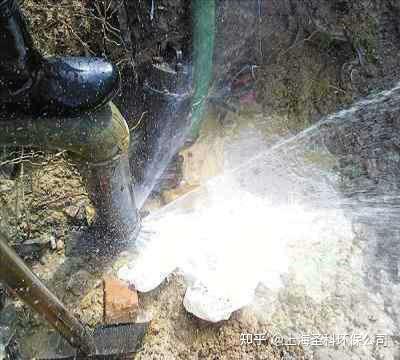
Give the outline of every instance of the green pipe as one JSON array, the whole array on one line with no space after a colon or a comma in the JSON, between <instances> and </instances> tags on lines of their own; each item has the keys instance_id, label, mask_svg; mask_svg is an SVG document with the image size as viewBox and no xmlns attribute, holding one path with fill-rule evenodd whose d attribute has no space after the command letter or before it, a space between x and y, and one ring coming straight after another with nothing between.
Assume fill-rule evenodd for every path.
<instances>
[{"instance_id":1,"label":"green pipe","mask_svg":"<svg viewBox=\"0 0 400 360\"><path fill-rule=\"evenodd\" d=\"M215 0L192 0L193 32L193 74L194 92L191 109L192 115L191 128L190 137L196 139L199 135L203 118L205 104L209 91L212 79L213 71L213 56L214 50L216 25L215 10Z\"/></svg>"}]
</instances>

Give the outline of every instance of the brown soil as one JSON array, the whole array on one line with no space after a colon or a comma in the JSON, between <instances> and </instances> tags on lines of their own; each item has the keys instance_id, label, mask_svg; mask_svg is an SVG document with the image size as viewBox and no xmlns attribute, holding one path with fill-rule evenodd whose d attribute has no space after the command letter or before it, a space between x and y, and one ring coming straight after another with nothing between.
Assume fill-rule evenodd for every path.
<instances>
[{"instance_id":1,"label":"brown soil","mask_svg":"<svg viewBox=\"0 0 400 360\"><path fill-rule=\"evenodd\" d=\"M330 26L307 27L303 6L288 9L287 1L277 2L263 2L261 28L250 27L261 34L262 42L254 44L254 60L260 64L256 94L264 112L284 122L285 131L296 132L317 119L376 87L384 87L396 78L398 70L399 29L394 24L392 17L399 8L394 1L378 1L379 6L369 7L370 1L359 1L351 14L343 17L343 23L332 19L329 5L325 0L317 12L316 1L299 2L305 4L316 23ZM81 320L92 326L102 321L102 294L101 279L103 274L114 271L111 259L90 259L65 257L64 244L68 242L72 226L89 223L93 214L80 175L65 155L34 155L17 168L17 178L0 175L1 229L7 231L15 244L30 240L53 237L59 246L52 250L47 242L37 261L30 262L34 270ZM144 110L140 107L141 95L136 98L137 82L137 70L166 46L165 35L170 41L187 45L188 31L181 32L178 26L182 18L188 30L188 10L180 0L163 0L157 5L165 10L153 23L145 16L148 12L147 2L126 2L128 11L137 13L130 23L133 36L127 40L126 28L115 32L115 14L108 11L108 1L58 0L25 0L24 9L29 16L38 47L47 55L83 55L94 54L108 56L119 64L124 81L121 94L118 100L130 124L134 124ZM240 344L240 334L267 331L270 324L260 323L247 309L236 313L229 321L215 325L205 324L192 317L183 309L182 300L185 289L183 280L175 274L161 287L148 294L140 294L141 316L152 320L149 331L138 354L139 359L306 359L302 349L275 347L270 341L244 346ZM43 323L24 306L19 303L20 338L29 359L41 347L49 330L44 330ZM226 56L246 54L239 47L217 59L218 74L225 76L238 65L225 63ZM258 20L258 15L231 14L236 8L226 5L227 17L236 20L230 26ZM8 152L0 157L3 167L21 156L21 149L17 149L17 154ZM364 49L366 64L357 63L354 45ZM218 39L223 43L232 43L234 34L227 24L226 35ZM343 41L343 27L353 29L353 36ZM192 149L195 158L204 151L199 144ZM168 193L157 199L157 207L168 200ZM125 99L134 99L135 106L127 106ZM188 149L185 154L186 168L190 167L188 153ZM194 172L202 170L193 166Z\"/></svg>"}]
</instances>

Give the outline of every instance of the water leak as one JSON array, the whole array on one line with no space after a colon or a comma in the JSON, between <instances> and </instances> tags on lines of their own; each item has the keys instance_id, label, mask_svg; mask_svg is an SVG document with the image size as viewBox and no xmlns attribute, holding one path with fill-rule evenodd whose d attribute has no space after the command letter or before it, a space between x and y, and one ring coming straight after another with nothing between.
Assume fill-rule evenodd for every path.
<instances>
[{"instance_id":1,"label":"water leak","mask_svg":"<svg viewBox=\"0 0 400 360\"><path fill-rule=\"evenodd\" d=\"M262 133L251 127L232 138L226 139L224 172L145 219L142 232L133 251L137 256L131 264L120 270L120 277L133 283L139 291L148 291L156 287L174 270L184 273L188 286L184 301L186 309L199 317L211 321L218 321L229 318L232 312L247 305L263 320L272 322L278 330L297 334L314 331L321 333L361 333L371 337L381 334L392 336L398 334L400 321L399 301L394 295L399 289L399 229L397 222L400 207L398 183L399 159L396 150L399 143L397 118L400 113L400 85L390 90L376 94L320 121L297 135L279 141L272 145ZM345 350L350 353L386 356L396 353L394 347L377 347L371 342L368 346Z\"/></svg>"},{"instance_id":2,"label":"water leak","mask_svg":"<svg viewBox=\"0 0 400 360\"><path fill-rule=\"evenodd\" d=\"M154 68L152 78L146 83L145 88L149 95L150 102L149 104L150 111L154 118L151 128L147 130L146 148L143 150L146 154L147 159L145 160L140 183L137 186L135 192L136 204L140 210L146 200L159 182L164 172L174 156L184 144L190 130L190 99L189 92L191 71L189 67L182 65L178 70L171 68L164 68L160 66Z\"/></svg>"}]
</instances>

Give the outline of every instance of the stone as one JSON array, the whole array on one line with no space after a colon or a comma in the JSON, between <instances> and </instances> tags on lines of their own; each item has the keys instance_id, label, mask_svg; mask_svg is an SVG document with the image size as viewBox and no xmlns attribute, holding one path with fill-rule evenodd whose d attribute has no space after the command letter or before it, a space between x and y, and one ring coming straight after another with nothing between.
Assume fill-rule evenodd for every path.
<instances>
[{"instance_id":1,"label":"stone","mask_svg":"<svg viewBox=\"0 0 400 360\"><path fill-rule=\"evenodd\" d=\"M71 205L65 208L64 211L65 214L72 223L77 224L81 224L88 220L87 219L86 206L82 203L80 203L76 205Z\"/></svg>"},{"instance_id":2,"label":"stone","mask_svg":"<svg viewBox=\"0 0 400 360\"><path fill-rule=\"evenodd\" d=\"M24 241L13 246L18 255L24 259L40 259L41 257L48 248L52 248L52 244L55 240L53 235L49 234L44 234L37 238Z\"/></svg>"},{"instance_id":3,"label":"stone","mask_svg":"<svg viewBox=\"0 0 400 360\"><path fill-rule=\"evenodd\" d=\"M56 243L56 249L59 251L63 250L65 246L64 241L62 240L58 240Z\"/></svg>"},{"instance_id":4,"label":"stone","mask_svg":"<svg viewBox=\"0 0 400 360\"><path fill-rule=\"evenodd\" d=\"M89 206L85 206L85 214L87 222L89 225L93 223L95 218L96 212L95 208L93 206L87 205Z\"/></svg>"},{"instance_id":5,"label":"stone","mask_svg":"<svg viewBox=\"0 0 400 360\"><path fill-rule=\"evenodd\" d=\"M66 207L64 210L64 212L69 218L74 219L77 215L79 211L79 207L73 205Z\"/></svg>"},{"instance_id":6,"label":"stone","mask_svg":"<svg viewBox=\"0 0 400 360\"><path fill-rule=\"evenodd\" d=\"M127 283L110 276L106 276L104 279L104 322L107 324L111 324L126 323L134 321L136 317L138 309L138 298L137 291L129 287Z\"/></svg>"},{"instance_id":7,"label":"stone","mask_svg":"<svg viewBox=\"0 0 400 360\"><path fill-rule=\"evenodd\" d=\"M56 250L57 248L57 241L55 237L53 236L51 236L50 241L50 246L52 250Z\"/></svg>"},{"instance_id":8,"label":"stone","mask_svg":"<svg viewBox=\"0 0 400 360\"><path fill-rule=\"evenodd\" d=\"M84 270L79 270L79 271L72 275L69 281L68 281L66 289L71 293L76 296L80 296L85 293L85 291L87 288L92 277L90 273L88 271Z\"/></svg>"}]
</instances>

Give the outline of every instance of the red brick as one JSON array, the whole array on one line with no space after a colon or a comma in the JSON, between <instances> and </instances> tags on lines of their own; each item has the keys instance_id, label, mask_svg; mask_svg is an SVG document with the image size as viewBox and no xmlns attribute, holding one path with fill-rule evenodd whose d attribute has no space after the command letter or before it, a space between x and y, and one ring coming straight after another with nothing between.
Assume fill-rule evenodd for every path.
<instances>
[{"instance_id":1,"label":"red brick","mask_svg":"<svg viewBox=\"0 0 400 360\"><path fill-rule=\"evenodd\" d=\"M107 324L113 324L133 322L135 320L138 308L138 296L136 290L129 288L128 284L110 276L104 277L104 322Z\"/></svg>"}]
</instances>

